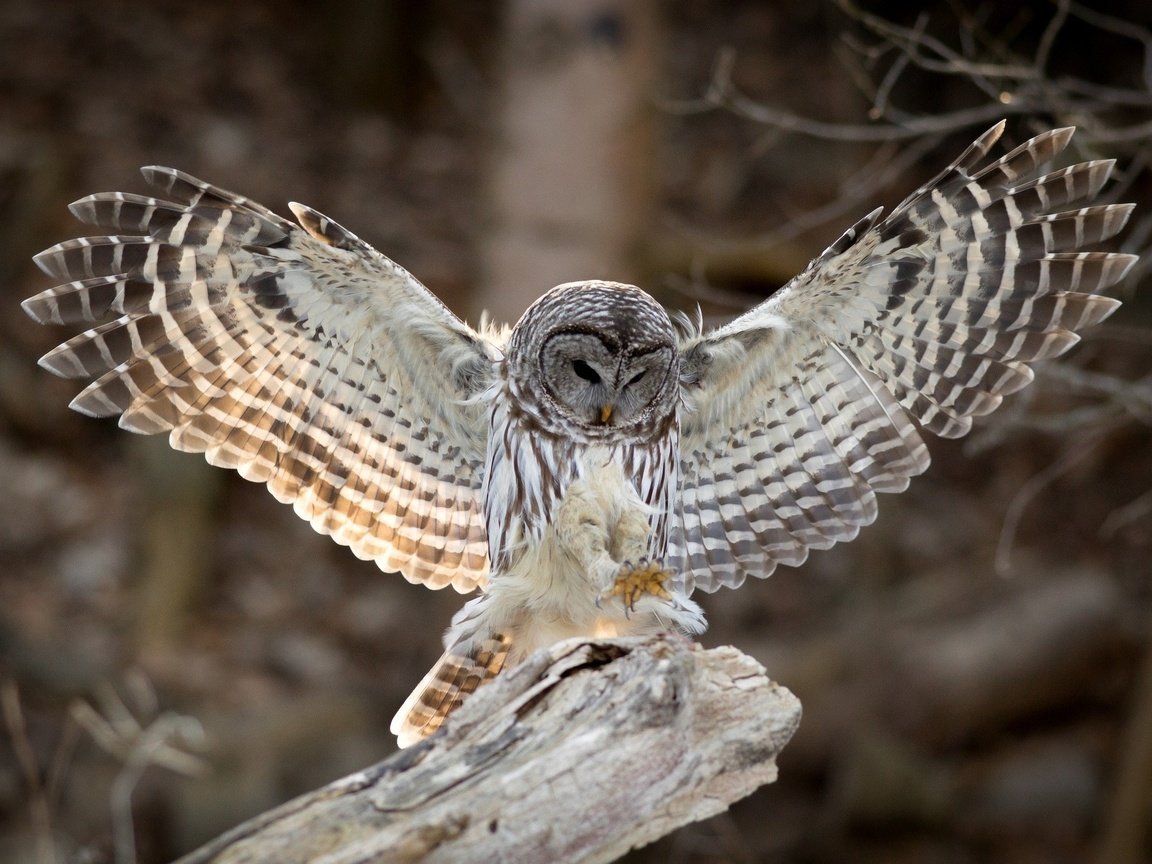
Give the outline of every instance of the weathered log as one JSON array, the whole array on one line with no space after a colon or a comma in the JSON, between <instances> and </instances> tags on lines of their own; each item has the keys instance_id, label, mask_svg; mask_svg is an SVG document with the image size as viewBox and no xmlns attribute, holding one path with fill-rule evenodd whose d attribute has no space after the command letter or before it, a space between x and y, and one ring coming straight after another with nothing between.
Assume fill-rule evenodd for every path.
<instances>
[{"instance_id":1,"label":"weathered log","mask_svg":"<svg viewBox=\"0 0 1152 864\"><path fill-rule=\"evenodd\" d=\"M258 861L323 862L608 862L689 822L712 816L776 777L775 759L798 727L801 711L797 698L770 680L758 662L730 647L704 650L678 638L571 640L540 651L472 696L438 735L368 768L252 819L180 860L180 864L235 864Z\"/></svg>"}]
</instances>

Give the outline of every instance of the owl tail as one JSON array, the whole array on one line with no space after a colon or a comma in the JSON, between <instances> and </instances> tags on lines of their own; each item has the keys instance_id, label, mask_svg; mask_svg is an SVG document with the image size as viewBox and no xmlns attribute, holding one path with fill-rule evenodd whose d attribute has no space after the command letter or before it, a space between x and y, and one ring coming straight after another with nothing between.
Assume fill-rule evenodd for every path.
<instances>
[{"instance_id":1,"label":"owl tail","mask_svg":"<svg viewBox=\"0 0 1152 864\"><path fill-rule=\"evenodd\" d=\"M391 722L390 731L397 736L399 747L405 748L431 735L439 729L449 714L461 704L466 696L497 675L504 665L512 641L501 633L485 638L478 636L458 642L446 651L406 700Z\"/></svg>"}]
</instances>

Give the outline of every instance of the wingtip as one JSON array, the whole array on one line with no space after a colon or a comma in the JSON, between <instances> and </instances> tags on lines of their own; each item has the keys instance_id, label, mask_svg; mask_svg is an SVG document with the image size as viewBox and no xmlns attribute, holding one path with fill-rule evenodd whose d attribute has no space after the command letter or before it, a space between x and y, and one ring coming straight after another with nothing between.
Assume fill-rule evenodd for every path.
<instances>
[{"instance_id":1,"label":"wingtip","mask_svg":"<svg viewBox=\"0 0 1152 864\"><path fill-rule=\"evenodd\" d=\"M1070 142L1076 130L1076 126L1065 126L1051 129L1032 138L1029 144L1045 141L1050 141L1051 152L1049 158L1051 158L1065 150Z\"/></svg>"},{"instance_id":2,"label":"wingtip","mask_svg":"<svg viewBox=\"0 0 1152 864\"><path fill-rule=\"evenodd\" d=\"M60 351L58 347L41 356L37 361L37 365L41 368L59 377L68 379L81 377L75 373L65 368L59 363Z\"/></svg>"},{"instance_id":3,"label":"wingtip","mask_svg":"<svg viewBox=\"0 0 1152 864\"><path fill-rule=\"evenodd\" d=\"M45 317L40 313L43 302L43 293L24 299L20 304L22 311L38 324L43 325L52 323L50 318Z\"/></svg>"},{"instance_id":4,"label":"wingtip","mask_svg":"<svg viewBox=\"0 0 1152 864\"><path fill-rule=\"evenodd\" d=\"M97 200L98 196L94 193L75 200L66 206L67 208L75 217L80 218L82 209Z\"/></svg>"},{"instance_id":5,"label":"wingtip","mask_svg":"<svg viewBox=\"0 0 1152 864\"><path fill-rule=\"evenodd\" d=\"M1087 326L1093 326L1102 322L1110 317L1123 305L1122 301L1115 298L1101 295L1095 295L1095 305L1097 308L1096 315L1089 321Z\"/></svg>"},{"instance_id":6,"label":"wingtip","mask_svg":"<svg viewBox=\"0 0 1152 864\"><path fill-rule=\"evenodd\" d=\"M72 410L91 418L102 419L110 416L114 416L115 412L98 410L92 406L92 400L90 396L91 387L85 389L70 401L68 407Z\"/></svg>"},{"instance_id":7,"label":"wingtip","mask_svg":"<svg viewBox=\"0 0 1152 864\"><path fill-rule=\"evenodd\" d=\"M353 248L364 245L356 236L334 220L307 205L294 201L290 201L287 206L295 216L299 224L313 239L326 245L347 249Z\"/></svg>"},{"instance_id":8,"label":"wingtip","mask_svg":"<svg viewBox=\"0 0 1152 864\"><path fill-rule=\"evenodd\" d=\"M148 185L170 193L178 180L192 180L175 168L159 165L147 165L140 168L141 174Z\"/></svg>"},{"instance_id":9,"label":"wingtip","mask_svg":"<svg viewBox=\"0 0 1152 864\"><path fill-rule=\"evenodd\" d=\"M1003 134L1006 124L1006 120L1002 119L976 138L949 168L971 171L980 163Z\"/></svg>"},{"instance_id":10,"label":"wingtip","mask_svg":"<svg viewBox=\"0 0 1152 864\"><path fill-rule=\"evenodd\" d=\"M289 201L287 205L289 209L303 226L305 219L314 219L320 215L312 208L306 205L296 201Z\"/></svg>"},{"instance_id":11,"label":"wingtip","mask_svg":"<svg viewBox=\"0 0 1152 864\"><path fill-rule=\"evenodd\" d=\"M1123 230L1126 226L1137 205L1133 202L1125 202L1112 205L1110 205L1110 211L1116 214L1117 219L1115 223L1108 232L1108 236L1114 236Z\"/></svg>"},{"instance_id":12,"label":"wingtip","mask_svg":"<svg viewBox=\"0 0 1152 864\"><path fill-rule=\"evenodd\" d=\"M1002 136L1006 128L1007 118L1002 118L983 133L977 140L979 142L989 147L997 142Z\"/></svg>"},{"instance_id":13,"label":"wingtip","mask_svg":"<svg viewBox=\"0 0 1152 864\"><path fill-rule=\"evenodd\" d=\"M1139 256L1135 254L1119 253L1115 253L1114 260L1121 262L1121 266L1120 271L1115 280L1116 283L1126 277L1139 260Z\"/></svg>"},{"instance_id":14,"label":"wingtip","mask_svg":"<svg viewBox=\"0 0 1152 864\"><path fill-rule=\"evenodd\" d=\"M55 256L61 249L62 244L57 244L32 256L33 263L46 275L56 278L62 278L63 274L54 266Z\"/></svg>"}]
</instances>

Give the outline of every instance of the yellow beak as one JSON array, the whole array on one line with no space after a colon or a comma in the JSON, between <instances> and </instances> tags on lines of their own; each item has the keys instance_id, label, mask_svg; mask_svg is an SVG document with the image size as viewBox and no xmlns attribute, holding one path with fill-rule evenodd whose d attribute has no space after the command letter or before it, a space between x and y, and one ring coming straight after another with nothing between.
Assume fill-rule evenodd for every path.
<instances>
[{"instance_id":1,"label":"yellow beak","mask_svg":"<svg viewBox=\"0 0 1152 864\"><path fill-rule=\"evenodd\" d=\"M607 423L613 412L614 406L610 403L609 403L602 406L600 412L600 419L602 424Z\"/></svg>"}]
</instances>

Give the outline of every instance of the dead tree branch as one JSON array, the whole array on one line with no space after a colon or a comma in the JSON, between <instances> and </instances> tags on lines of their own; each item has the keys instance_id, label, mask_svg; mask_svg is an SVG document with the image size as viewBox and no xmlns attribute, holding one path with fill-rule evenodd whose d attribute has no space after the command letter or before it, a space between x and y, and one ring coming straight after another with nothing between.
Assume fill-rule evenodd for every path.
<instances>
[{"instance_id":1,"label":"dead tree branch","mask_svg":"<svg viewBox=\"0 0 1152 864\"><path fill-rule=\"evenodd\" d=\"M384 862L537 861L608 862L683 825L715 814L777 776L775 759L799 724L800 706L794 695L770 681L761 665L729 646L705 651L674 638L568 641L544 650L475 694L452 718L443 733L382 762L253 819L182 859L180 864L232 864L255 861Z\"/></svg>"},{"instance_id":2,"label":"dead tree branch","mask_svg":"<svg viewBox=\"0 0 1152 864\"><path fill-rule=\"evenodd\" d=\"M909 176L914 165L930 152L950 155L956 141L1007 117L1024 118L1035 133L1055 124L1077 125L1081 130L1074 145L1083 155L1120 157L1123 170L1111 193L1114 201L1150 160L1152 126L1152 30L1092 11L1068 0L1052 0L1052 13L1034 50L1022 52L1009 32L989 32L980 14L959 3L953 9L955 20L936 28L954 40L954 45L928 31L928 13L921 13L910 27L865 10L853 0L836 0L848 24L840 54L849 75L870 103L867 123L827 120L751 97L740 90L733 77L738 56L730 49L719 54L705 92L696 98L662 100L661 107L670 114L689 115L723 110L779 134L781 140L796 136L852 145L873 145L876 154L857 173L843 180L834 201L800 213L789 213L782 223L751 238L734 239L704 236L687 226L676 226L676 236L654 250L653 257L669 269L683 270L682 260L705 256L712 272L754 273L776 257L764 254L833 219L870 210L899 177ZM1145 75L1132 87L1055 72L1061 44L1067 44L1071 25L1110 34L1118 45L1139 42ZM901 105L896 88L907 78L917 76L921 84L910 88L915 93L930 83L943 87L953 82L965 98L953 109L945 111ZM1136 223L1128 236L1150 228ZM760 272L771 281L779 274ZM1125 248L1137 252L1133 240Z\"/></svg>"}]
</instances>

